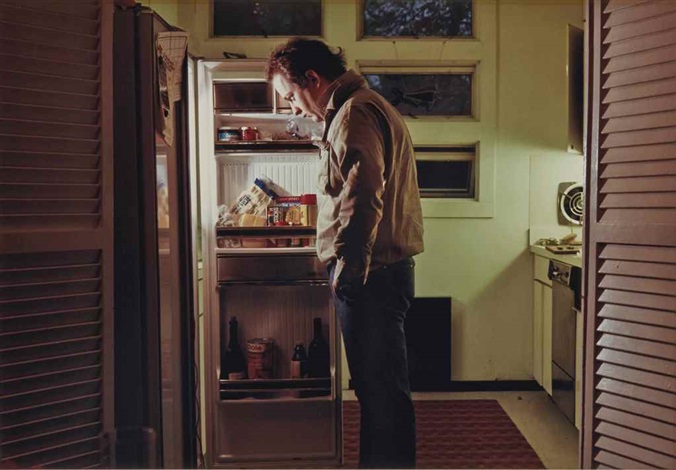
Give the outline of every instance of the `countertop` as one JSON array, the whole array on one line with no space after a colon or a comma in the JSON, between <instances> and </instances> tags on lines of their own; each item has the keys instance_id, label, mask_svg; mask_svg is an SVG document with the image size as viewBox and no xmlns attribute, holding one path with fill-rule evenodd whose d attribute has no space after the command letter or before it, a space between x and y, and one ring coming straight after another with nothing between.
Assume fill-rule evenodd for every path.
<instances>
[{"instance_id":1,"label":"countertop","mask_svg":"<svg viewBox=\"0 0 676 470\"><path fill-rule=\"evenodd\" d=\"M544 246L536 245L530 245L530 252L536 255L568 264L581 268L582 268L582 259L581 252L578 254L559 254L553 253L547 250Z\"/></svg>"}]
</instances>

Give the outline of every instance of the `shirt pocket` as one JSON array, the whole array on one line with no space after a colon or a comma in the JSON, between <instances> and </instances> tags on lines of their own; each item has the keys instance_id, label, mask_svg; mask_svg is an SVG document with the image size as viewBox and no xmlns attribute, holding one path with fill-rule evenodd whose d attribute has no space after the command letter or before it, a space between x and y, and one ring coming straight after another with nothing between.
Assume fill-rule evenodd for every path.
<instances>
[{"instance_id":1,"label":"shirt pocket","mask_svg":"<svg viewBox=\"0 0 676 470\"><path fill-rule=\"evenodd\" d=\"M318 180L318 189L321 194L336 197L340 193L340 189L336 184L332 184L331 157L331 148L327 143L320 147L320 164Z\"/></svg>"}]
</instances>

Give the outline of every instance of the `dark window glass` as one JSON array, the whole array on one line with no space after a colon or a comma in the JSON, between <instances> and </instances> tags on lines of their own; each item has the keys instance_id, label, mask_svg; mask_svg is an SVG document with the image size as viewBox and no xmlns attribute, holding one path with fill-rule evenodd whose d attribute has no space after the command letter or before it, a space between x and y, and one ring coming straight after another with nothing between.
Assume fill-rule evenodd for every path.
<instances>
[{"instance_id":1,"label":"dark window glass","mask_svg":"<svg viewBox=\"0 0 676 470\"><path fill-rule=\"evenodd\" d=\"M472 21L472 0L363 0L364 10L363 19L364 29L363 36L390 37L419 37L428 36L451 37L469 37L473 36Z\"/></svg>"},{"instance_id":2,"label":"dark window glass","mask_svg":"<svg viewBox=\"0 0 676 470\"><path fill-rule=\"evenodd\" d=\"M419 189L422 197L435 198L474 198L474 182L475 174L474 170L476 147L433 147L415 146L417 156L416 163ZM434 158L434 154L440 155Z\"/></svg>"},{"instance_id":3,"label":"dark window glass","mask_svg":"<svg viewBox=\"0 0 676 470\"><path fill-rule=\"evenodd\" d=\"M380 94L392 104L403 116L472 116L472 74L371 74L367 73L363 75L372 89Z\"/></svg>"},{"instance_id":4,"label":"dark window glass","mask_svg":"<svg viewBox=\"0 0 676 470\"><path fill-rule=\"evenodd\" d=\"M213 36L321 36L322 15L321 0L214 0L213 23Z\"/></svg>"},{"instance_id":5,"label":"dark window glass","mask_svg":"<svg viewBox=\"0 0 676 470\"><path fill-rule=\"evenodd\" d=\"M473 162L469 161L416 161L419 187L422 197L473 197L471 190L471 178Z\"/></svg>"}]
</instances>

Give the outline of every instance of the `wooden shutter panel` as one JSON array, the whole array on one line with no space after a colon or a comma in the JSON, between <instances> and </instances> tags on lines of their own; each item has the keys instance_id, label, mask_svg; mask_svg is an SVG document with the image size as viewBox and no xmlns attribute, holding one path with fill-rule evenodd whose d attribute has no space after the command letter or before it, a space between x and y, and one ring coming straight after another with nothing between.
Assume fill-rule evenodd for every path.
<instances>
[{"instance_id":1,"label":"wooden shutter panel","mask_svg":"<svg viewBox=\"0 0 676 470\"><path fill-rule=\"evenodd\" d=\"M79 468L98 466L102 463L101 433L112 428L112 258L112 2L93 0L0 0L0 466Z\"/></svg>"},{"instance_id":2,"label":"wooden shutter panel","mask_svg":"<svg viewBox=\"0 0 676 470\"><path fill-rule=\"evenodd\" d=\"M676 1L605 0L601 2L589 2L590 48L590 102L589 153L585 223L586 325L582 455L582 467L641 468L676 468Z\"/></svg>"}]
</instances>

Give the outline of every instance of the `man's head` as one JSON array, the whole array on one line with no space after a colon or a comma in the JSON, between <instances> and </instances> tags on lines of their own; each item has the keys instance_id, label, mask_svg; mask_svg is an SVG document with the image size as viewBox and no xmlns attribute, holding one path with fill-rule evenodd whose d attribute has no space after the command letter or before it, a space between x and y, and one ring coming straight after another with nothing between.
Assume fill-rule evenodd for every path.
<instances>
[{"instance_id":1,"label":"man's head","mask_svg":"<svg viewBox=\"0 0 676 470\"><path fill-rule=\"evenodd\" d=\"M309 117L318 122L324 120L324 110L320 104L320 99L329 85L346 71L344 55L340 49L336 54L322 41L302 38L292 38L285 44L279 46L273 50L268 59L266 70L266 77L273 85L278 94L289 102L294 114Z\"/></svg>"}]
</instances>

